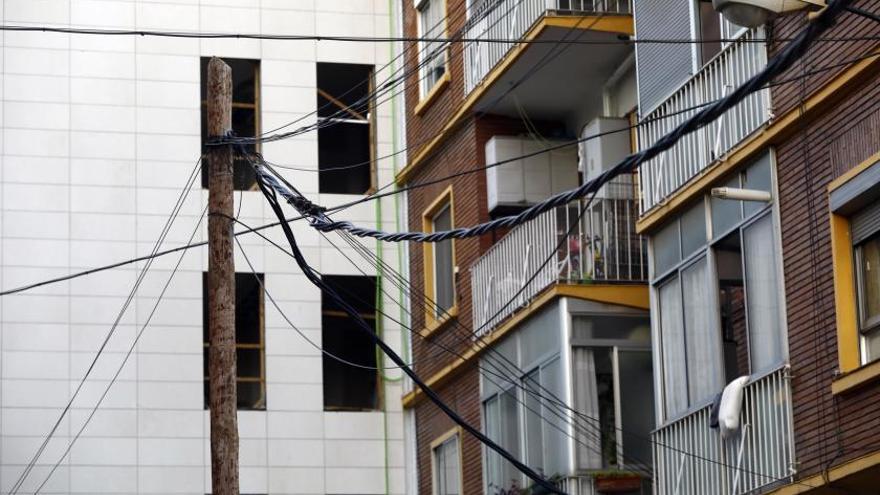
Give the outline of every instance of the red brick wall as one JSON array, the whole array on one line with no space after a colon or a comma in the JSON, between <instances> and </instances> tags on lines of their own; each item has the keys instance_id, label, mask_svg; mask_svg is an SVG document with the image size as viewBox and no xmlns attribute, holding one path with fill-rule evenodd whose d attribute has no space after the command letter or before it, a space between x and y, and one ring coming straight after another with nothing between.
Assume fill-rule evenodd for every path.
<instances>
[{"instance_id":1,"label":"red brick wall","mask_svg":"<svg viewBox=\"0 0 880 495\"><path fill-rule=\"evenodd\" d=\"M871 385L852 393L833 397L830 389L838 364L827 186L832 179L828 147L835 137L853 126L861 116L880 105L880 85L876 78L847 96L844 101L817 118L776 148L790 356L793 377L792 381L796 454L800 476L815 474L826 468L880 449L876 433L880 427L880 384ZM836 44L825 42L811 51L808 63L832 64L867 53L874 46L873 42ZM842 21L828 36L880 35L880 26L845 13ZM798 83L773 88L774 106L779 109L791 108L799 104L802 90ZM839 70L810 78L805 86L807 95L836 74ZM801 23L798 19L778 22L777 36L788 36ZM880 151L880 136L866 136L862 144L868 148L864 153ZM880 13L880 1L859 2L864 8Z\"/></svg>"}]
</instances>

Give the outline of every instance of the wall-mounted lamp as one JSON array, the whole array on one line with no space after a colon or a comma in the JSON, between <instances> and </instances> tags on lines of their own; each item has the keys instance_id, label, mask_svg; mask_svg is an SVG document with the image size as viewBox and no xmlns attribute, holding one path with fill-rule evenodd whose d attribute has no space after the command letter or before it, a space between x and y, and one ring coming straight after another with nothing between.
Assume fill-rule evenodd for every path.
<instances>
[{"instance_id":1,"label":"wall-mounted lamp","mask_svg":"<svg viewBox=\"0 0 880 495\"><path fill-rule=\"evenodd\" d=\"M753 28L767 23L769 20L785 13L806 9L817 10L824 8L826 4L824 0L711 0L715 10L722 14L729 21L743 27Z\"/></svg>"},{"instance_id":2,"label":"wall-mounted lamp","mask_svg":"<svg viewBox=\"0 0 880 495\"><path fill-rule=\"evenodd\" d=\"M711 195L716 198L723 199L762 202L770 202L772 199L770 192L760 190L723 187L711 188Z\"/></svg>"}]
</instances>

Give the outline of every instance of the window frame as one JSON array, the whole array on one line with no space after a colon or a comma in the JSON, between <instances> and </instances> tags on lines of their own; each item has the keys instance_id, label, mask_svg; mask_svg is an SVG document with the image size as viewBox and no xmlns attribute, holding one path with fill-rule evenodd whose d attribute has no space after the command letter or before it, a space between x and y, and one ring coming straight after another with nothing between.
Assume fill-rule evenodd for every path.
<instances>
[{"instance_id":1,"label":"window frame","mask_svg":"<svg viewBox=\"0 0 880 495\"><path fill-rule=\"evenodd\" d=\"M367 118L363 120L352 118L337 118L316 116L317 123L328 122L332 125L339 123L357 125L368 125L369 155L369 187L362 193L345 193L320 191L320 176L322 172L319 158L317 165L319 177L319 194L348 194L358 196L365 196L375 193L378 187L377 142L377 105L374 97L370 97L367 106ZM316 93L318 97L322 97L344 110L350 111L350 108L317 85L318 65L323 64L348 65L370 65L369 81L366 95L372 95L375 90L376 78L376 66L372 64L353 64L337 62L327 62L317 61L316 66ZM317 139L320 139L320 130L324 128L319 126L319 132ZM331 170L324 170L325 174Z\"/></svg>"},{"instance_id":2,"label":"window frame","mask_svg":"<svg viewBox=\"0 0 880 495\"><path fill-rule=\"evenodd\" d=\"M254 103L249 103L232 101L231 106L233 114L236 109L244 108L253 110L254 114L254 136L260 136L262 132L261 91L262 82L261 78L262 68L262 58L219 57L226 63L227 60L239 60L253 63L254 67ZM204 114L204 118L207 119L207 100L200 97L200 117ZM233 191L245 192L248 191L258 191L258 186L256 182L248 189L239 189L235 188L234 179L235 174L233 169ZM200 56L199 60L200 68L200 79L199 83L200 93L203 82L206 86L208 81L201 81L201 65L204 60L210 60L211 57ZM255 152L260 153L262 150L261 142L258 141L253 144ZM203 169L207 170L207 163L204 163ZM204 184L202 189L207 189L207 184ZM206 143L200 142L201 146L204 147ZM204 177L208 177L206 172Z\"/></svg>"},{"instance_id":3,"label":"window frame","mask_svg":"<svg viewBox=\"0 0 880 495\"><path fill-rule=\"evenodd\" d=\"M236 404L237 411L267 411L267 397L266 360L266 328L265 305L266 294L264 288L265 282L265 273L258 273L262 278L257 285L259 301L258 315L259 323L259 343L239 343L236 338L235 346L237 363L238 350L258 350L260 354L260 377L239 376L239 367L236 365L236 396L238 392L238 383L256 383L260 384L262 407L239 408ZM206 343L203 339L202 350L203 361L207 359L207 352L210 348L210 339ZM204 271L202 277L205 294L207 294L207 271ZM206 391L205 396L207 400L204 405L204 410L210 410L210 400ZM241 274L248 277L253 277L254 273L246 272L235 272L236 275ZM203 376L204 387L209 387L209 376ZM205 332L210 332L207 328L210 322L204 321ZM207 300L203 300L203 305L207 305Z\"/></svg>"},{"instance_id":4,"label":"window frame","mask_svg":"<svg viewBox=\"0 0 880 495\"><path fill-rule=\"evenodd\" d=\"M430 442L431 464L431 491L432 495L443 495L438 493L438 489L437 450L453 439L457 445L458 463L458 495L463 494L463 464L462 441L462 427L456 426L437 437Z\"/></svg>"},{"instance_id":5,"label":"window frame","mask_svg":"<svg viewBox=\"0 0 880 495\"><path fill-rule=\"evenodd\" d=\"M428 242L423 243L424 290L426 297L426 302L424 307L425 321L422 337L426 337L436 331L458 315L459 309L459 297L457 287L457 278L458 266L456 262L456 244L454 239L450 239L452 269L450 274L451 278L453 297L452 305L442 314L437 315L436 308L436 265L434 243ZM451 184L435 198L422 213L422 226L424 232L434 232L434 218L448 206L450 215L450 224L454 229L455 223L455 210L453 189Z\"/></svg>"},{"instance_id":6,"label":"window frame","mask_svg":"<svg viewBox=\"0 0 880 495\"><path fill-rule=\"evenodd\" d=\"M426 82L428 71L433 69L434 65L426 60L427 53L427 41L419 41L417 62L419 67L418 74L418 103L414 109L415 115L421 115L425 110L449 84L451 79L450 70L450 55L451 51L449 46L444 47L437 51L438 56L442 51L444 59L444 74L429 87ZM419 38L433 37L437 38L441 37L448 38L448 5L447 0L415 0L414 5L417 28L417 34ZM426 28L423 24L423 14L426 8L430 8L432 2L442 2L442 12L443 26L442 31L427 33Z\"/></svg>"},{"instance_id":7,"label":"window frame","mask_svg":"<svg viewBox=\"0 0 880 495\"><path fill-rule=\"evenodd\" d=\"M737 232L742 243L743 230L768 216L773 223L773 241L777 252L781 255L778 203L777 199L775 156L772 150L768 150L769 157L771 201L748 212L745 201L738 201L739 220L717 232L713 223L711 194L703 195L690 207L684 209L670 221L677 224L676 229L679 261L658 273L653 273L655 264L654 243L657 233L668 227L669 222L651 236L649 249L651 264L651 275L649 285L653 300L657 301L652 312L652 331L657 348L654 375L659 426L687 416L712 403L712 397L692 402L688 397L688 407L673 414L667 412L667 394L665 376L666 361L663 351L662 309L659 302L659 288L678 277L681 302L684 296L681 280L681 272L704 259L708 265L710 280L714 287L718 287L718 279L715 249L728 235ZM705 242L691 253L683 253L681 219L698 202L703 202L703 212L706 223ZM781 271L781 267L777 267L780 326L783 364L788 362L789 352L786 316L784 275ZM745 180L747 171L763 160L763 156L734 171L732 176L724 177L719 183L726 183L736 176L740 187L746 187ZM749 370L753 377L761 377L774 370L752 368L751 348L747 347ZM750 346L748 310L746 306L746 345ZM717 295L707 296L713 300L714 310L719 310ZM687 328L683 326L685 349L687 351ZM690 390L689 377L686 373L685 389ZM745 261L743 260L743 282L745 288ZM748 291L744 291L746 300L748 300ZM684 314L682 305L682 320Z\"/></svg>"}]
</instances>

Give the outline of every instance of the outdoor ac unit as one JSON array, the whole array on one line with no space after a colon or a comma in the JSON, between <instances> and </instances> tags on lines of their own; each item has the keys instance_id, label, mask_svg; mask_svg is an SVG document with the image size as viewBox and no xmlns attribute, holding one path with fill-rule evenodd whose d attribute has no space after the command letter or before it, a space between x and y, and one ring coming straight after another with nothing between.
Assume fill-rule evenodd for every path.
<instances>
[{"instance_id":1,"label":"outdoor ac unit","mask_svg":"<svg viewBox=\"0 0 880 495\"><path fill-rule=\"evenodd\" d=\"M579 169L583 174L584 181L593 180L606 170L612 167L628 155L631 149L631 137L628 129L629 121L623 118L597 117L585 126L581 135L581 139L588 138L579 143ZM602 198L623 199L633 199L633 187L631 175L627 174L619 176L600 190L596 197Z\"/></svg>"},{"instance_id":2,"label":"outdoor ac unit","mask_svg":"<svg viewBox=\"0 0 880 495\"><path fill-rule=\"evenodd\" d=\"M577 187L578 183L577 166L577 149L574 145L543 152L547 148L557 146L566 141L542 140L510 136L493 136L485 146L486 163L490 164L533 153L537 153L527 158L518 159L495 167L488 168L486 172L487 184L488 208L490 212L499 207L524 207L541 201L553 194Z\"/></svg>"}]
</instances>

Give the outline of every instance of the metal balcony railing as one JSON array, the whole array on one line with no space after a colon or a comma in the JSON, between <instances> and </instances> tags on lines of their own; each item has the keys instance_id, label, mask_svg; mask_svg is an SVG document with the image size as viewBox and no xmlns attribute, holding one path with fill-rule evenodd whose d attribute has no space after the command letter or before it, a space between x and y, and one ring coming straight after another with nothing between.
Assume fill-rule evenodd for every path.
<instances>
[{"instance_id":1,"label":"metal balcony railing","mask_svg":"<svg viewBox=\"0 0 880 495\"><path fill-rule=\"evenodd\" d=\"M718 430L709 427L711 406L704 407L655 431L652 436L656 495L669 495L701 493L723 495L738 495L748 493L770 484L789 482L795 473L791 402L788 367L785 366L746 385L744 390L740 432L737 437L722 440Z\"/></svg>"},{"instance_id":2,"label":"metal balcony railing","mask_svg":"<svg viewBox=\"0 0 880 495\"><path fill-rule=\"evenodd\" d=\"M641 213L645 213L661 202L770 119L770 89L763 89L752 94L711 124L682 138L674 147L640 166ZM755 30L742 30L736 41L728 44L696 74L661 104L644 116L639 131L639 147L645 149L701 109L705 104L721 98L766 66L767 56L763 27Z\"/></svg>"},{"instance_id":3,"label":"metal balcony railing","mask_svg":"<svg viewBox=\"0 0 880 495\"><path fill-rule=\"evenodd\" d=\"M627 14L631 12L629 0L488 0L471 14L466 31L465 38L470 39L478 38L512 40L521 38L535 22L549 11L559 15L586 15L595 13L610 14ZM464 52L465 82L465 94L469 94L509 52L518 43L470 42L465 45Z\"/></svg>"},{"instance_id":4,"label":"metal balcony railing","mask_svg":"<svg viewBox=\"0 0 880 495\"><path fill-rule=\"evenodd\" d=\"M603 282L641 282L647 279L646 241L634 231L637 205L630 192L626 198L608 193L610 186L633 188L630 184L608 184L587 207L579 222L578 215L583 205L575 204L550 211L529 222L514 229L485 253L471 268L474 330L478 337L490 332L495 326L549 286L557 282L580 283ZM552 255L551 262L543 264Z\"/></svg>"}]
</instances>

